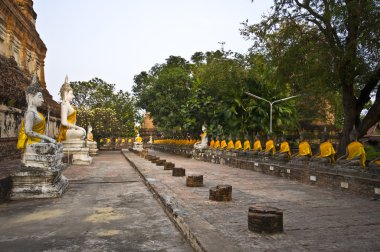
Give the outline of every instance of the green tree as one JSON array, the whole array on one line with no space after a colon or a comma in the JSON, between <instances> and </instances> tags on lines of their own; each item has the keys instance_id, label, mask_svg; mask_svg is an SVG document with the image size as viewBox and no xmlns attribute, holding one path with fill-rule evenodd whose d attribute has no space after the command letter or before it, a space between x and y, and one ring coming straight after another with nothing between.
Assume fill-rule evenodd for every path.
<instances>
[{"instance_id":1,"label":"green tree","mask_svg":"<svg viewBox=\"0 0 380 252\"><path fill-rule=\"evenodd\" d=\"M306 71L303 78L311 78L313 85L322 84L312 89L318 89L324 86L321 82L326 81L331 90L341 90L343 113L343 131L338 152L343 153L348 143L348 136L354 125L359 133L359 137L364 135L368 129L380 120L380 92L378 87L380 78L380 28L380 2L376 0L361 1L357 0L337 0L333 1L319 0L314 1L304 0L275 0L272 13L266 17L258 24L250 25L246 22L242 34L248 37L252 36L255 48L264 48L264 53L269 54L269 57L288 54L293 57L300 56L301 60L296 62ZM361 116L363 109L370 104L369 109L365 116ZM288 61L278 63L285 68ZM375 102L370 102L372 96ZM277 57L284 59L289 57ZM287 73L291 73L288 68ZM294 71L295 76L298 71Z\"/></svg>"},{"instance_id":2,"label":"green tree","mask_svg":"<svg viewBox=\"0 0 380 252\"><path fill-rule=\"evenodd\" d=\"M85 127L89 124L92 124L95 139L99 139L101 137L124 136L133 136L135 133L134 127L135 123L135 116L136 112L134 99L128 92L120 90L115 92L115 84L110 84L98 78L93 78L92 80L88 81L71 82L74 95L73 103L78 109L78 124Z\"/></svg>"}]
</instances>

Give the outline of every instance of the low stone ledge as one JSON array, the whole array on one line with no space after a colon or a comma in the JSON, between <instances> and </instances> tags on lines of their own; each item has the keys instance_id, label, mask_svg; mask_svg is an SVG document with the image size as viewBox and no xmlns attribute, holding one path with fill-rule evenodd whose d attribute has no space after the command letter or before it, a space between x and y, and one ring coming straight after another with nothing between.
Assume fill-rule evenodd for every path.
<instances>
[{"instance_id":1,"label":"low stone ledge","mask_svg":"<svg viewBox=\"0 0 380 252\"><path fill-rule=\"evenodd\" d=\"M191 187L202 187L203 185L203 175L189 175L186 180L186 186Z\"/></svg>"},{"instance_id":2,"label":"low stone ledge","mask_svg":"<svg viewBox=\"0 0 380 252\"><path fill-rule=\"evenodd\" d=\"M161 160L157 160L156 165L159 166L164 166L166 162L166 160L163 160L159 159Z\"/></svg>"},{"instance_id":3,"label":"low stone ledge","mask_svg":"<svg viewBox=\"0 0 380 252\"><path fill-rule=\"evenodd\" d=\"M230 185L218 185L215 187L210 188L209 193L209 199L215 201L231 201L232 199L232 186Z\"/></svg>"},{"instance_id":4,"label":"low stone ledge","mask_svg":"<svg viewBox=\"0 0 380 252\"><path fill-rule=\"evenodd\" d=\"M175 166L175 164L170 162L166 162L164 166L164 170L173 170L173 169Z\"/></svg>"},{"instance_id":5,"label":"low stone ledge","mask_svg":"<svg viewBox=\"0 0 380 252\"><path fill-rule=\"evenodd\" d=\"M283 214L282 210L274 207L266 206L250 206L248 212L248 230L258 233L266 233L270 234L283 232Z\"/></svg>"},{"instance_id":6,"label":"low stone ledge","mask_svg":"<svg viewBox=\"0 0 380 252\"><path fill-rule=\"evenodd\" d=\"M172 171L172 176L176 176L177 177L181 176L185 176L185 169L183 168L173 168Z\"/></svg>"}]
</instances>

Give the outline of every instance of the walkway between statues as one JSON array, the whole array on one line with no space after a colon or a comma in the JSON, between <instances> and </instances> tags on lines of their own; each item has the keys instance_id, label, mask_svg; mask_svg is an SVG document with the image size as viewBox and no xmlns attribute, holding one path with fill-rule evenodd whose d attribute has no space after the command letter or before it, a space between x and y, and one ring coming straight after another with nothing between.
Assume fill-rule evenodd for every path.
<instances>
[{"instance_id":1,"label":"walkway between statues","mask_svg":"<svg viewBox=\"0 0 380 252\"><path fill-rule=\"evenodd\" d=\"M147 189L140 177L119 152L103 152L95 158L91 166L80 166L72 165L64 171L64 175L70 180L69 188L61 198L51 199L8 202L0 205L0 251L151 251L155 250L166 251L194 251L164 213L162 208Z\"/></svg>"},{"instance_id":2,"label":"walkway between statues","mask_svg":"<svg viewBox=\"0 0 380 252\"><path fill-rule=\"evenodd\" d=\"M186 187L186 177L174 177L171 170L164 170L163 166L159 166L127 150L123 154L132 162L144 177L148 186L156 193L158 197L173 215L173 219L204 247L206 251L379 251L378 230L380 230L380 201L373 201L369 198L360 197L341 192L303 184L295 181L268 175L248 170L238 169L224 165L209 163L161 152L149 150L148 154L156 156L186 170L186 175L202 174L204 187ZM284 233L269 235L261 235L249 231L247 221L248 208L254 204L265 205L283 209ZM209 189L219 185L232 185L232 201L226 202L209 201Z\"/></svg>"}]
</instances>

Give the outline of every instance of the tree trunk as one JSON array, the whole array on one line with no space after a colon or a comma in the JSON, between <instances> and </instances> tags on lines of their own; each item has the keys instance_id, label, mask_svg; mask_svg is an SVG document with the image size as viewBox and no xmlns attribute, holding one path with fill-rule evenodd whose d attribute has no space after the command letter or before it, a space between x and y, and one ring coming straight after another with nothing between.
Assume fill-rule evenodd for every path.
<instances>
[{"instance_id":1,"label":"tree trunk","mask_svg":"<svg viewBox=\"0 0 380 252\"><path fill-rule=\"evenodd\" d=\"M352 85L348 85L344 84L342 89L343 93L344 119L344 123L342 132L338 149L338 156L344 155L346 150L346 148L349 143L349 136L352 129L355 124L356 118L357 118L356 101L353 91L353 89Z\"/></svg>"}]
</instances>

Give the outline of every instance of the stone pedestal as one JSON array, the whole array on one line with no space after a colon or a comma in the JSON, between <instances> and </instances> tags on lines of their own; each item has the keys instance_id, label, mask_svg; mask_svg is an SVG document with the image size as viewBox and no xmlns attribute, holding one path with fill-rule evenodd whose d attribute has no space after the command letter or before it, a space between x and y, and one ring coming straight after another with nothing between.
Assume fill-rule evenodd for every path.
<instances>
[{"instance_id":1,"label":"stone pedestal","mask_svg":"<svg viewBox=\"0 0 380 252\"><path fill-rule=\"evenodd\" d=\"M228 185L218 185L218 186L210 188L209 195L209 199L215 201L231 201L232 199L232 186Z\"/></svg>"},{"instance_id":2,"label":"stone pedestal","mask_svg":"<svg viewBox=\"0 0 380 252\"><path fill-rule=\"evenodd\" d=\"M89 155L92 156L96 156L98 153L97 143L94 141L88 141L88 139L86 145L89 149Z\"/></svg>"},{"instance_id":3,"label":"stone pedestal","mask_svg":"<svg viewBox=\"0 0 380 252\"><path fill-rule=\"evenodd\" d=\"M157 161L156 164L158 166L165 166L166 160L163 160L161 159Z\"/></svg>"},{"instance_id":4,"label":"stone pedestal","mask_svg":"<svg viewBox=\"0 0 380 252\"><path fill-rule=\"evenodd\" d=\"M143 149L143 142L134 142L133 145L133 150L140 151L144 150Z\"/></svg>"},{"instance_id":5,"label":"stone pedestal","mask_svg":"<svg viewBox=\"0 0 380 252\"><path fill-rule=\"evenodd\" d=\"M66 141L62 141L63 146L64 146L63 150L64 154L68 155L72 155L72 164L79 165L89 165L92 163L92 159L89 155L90 148L86 147L85 146L85 141L83 140L68 140Z\"/></svg>"},{"instance_id":6,"label":"stone pedestal","mask_svg":"<svg viewBox=\"0 0 380 252\"><path fill-rule=\"evenodd\" d=\"M40 143L35 143L37 144L28 145L22 157L22 163L21 167L11 174L12 184L12 188L10 198L12 200L16 200L38 198L53 198L61 196L67 187L68 185L68 181L62 174L64 166L62 162L63 152L63 148L62 144Z\"/></svg>"},{"instance_id":7,"label":"stone pedestal","mask_svg":"<svg viewBox=\"0 0 380 252\"><path fill-rule=\"evenodd\" d=\"M203 185L203 175L189 175L186 180L186 186L191 187L202 187Z\"/></svg>"},{"instance_id":8,"label":"stone pedestal","mask_svg":"<svg viewBox=\"0 0 380 252\"><path fill-rule=\"evenodd\" d=\"M185 176L185 169L183 168L173 168L172 171L172 176Z\"/></svg>"},{"instance_id":9,"label":"stone pedestal","mask_svg":"<svg viewBox=\"0 0 380 252\"><path fill-rule=\"evenodd\" d=\"M249 207L248 214L248 227L250 231L261 233L278 233L283 232L283 212L279 209L274 207L264 206L253 206Z\"/></svg>"},{"instance_id":10,"label":"stone pedestal","mask_svg":"<svg viewBox=\"0 0 380 252\"><path fill-rule=\"evenodd\" d=\"M175 164L170 162L166 162L164 166L164 170L172 170L175 166Z\"/></svg>"}]
</instances>

